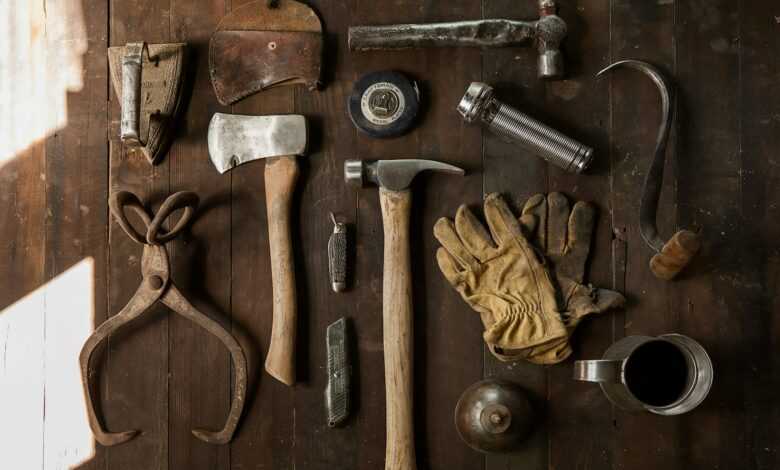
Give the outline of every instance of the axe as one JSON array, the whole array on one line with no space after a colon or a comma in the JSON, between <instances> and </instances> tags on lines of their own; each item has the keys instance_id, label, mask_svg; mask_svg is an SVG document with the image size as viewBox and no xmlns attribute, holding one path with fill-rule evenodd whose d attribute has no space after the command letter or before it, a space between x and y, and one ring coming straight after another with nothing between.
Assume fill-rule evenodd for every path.
<instances>
[{"instance_id":1,"label":"axe","mask_svg":"<svg viewBox=\"0 0 780 470\"><path fill-rule=\"evenodd\" d=\"M290 225L290 212L294 188L299 172L296 156L302 156L306 152L308 131L305 117L301 115L245 116L216 113L211 120L208 131L208 144L210 157L217 170L222 174L243 163L266 159L264 174L273 290L273 312L271 338L265 365L266 372L286 385L293 385L295 381L295 347L297 312L295 278Z\"/></svg>"}]
</instances>

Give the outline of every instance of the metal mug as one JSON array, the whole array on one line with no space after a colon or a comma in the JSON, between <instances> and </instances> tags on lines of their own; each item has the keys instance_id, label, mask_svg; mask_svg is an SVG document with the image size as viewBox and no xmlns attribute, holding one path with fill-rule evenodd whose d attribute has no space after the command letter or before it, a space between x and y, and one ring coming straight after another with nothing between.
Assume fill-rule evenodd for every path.
<instances>
[{"instance_id":1,"label":"metal mug","mask_svg":"<svg viewBox=\"0 0 780 470\"><path fill-rule=\"evenodd\" d=\"M640 336L629 336L618 341L608 348L603 359L576 361L574 365L574 379L578 380L598 383L609 400L615 405L627 411L636 412L645 411L659 415L670 416L685 413L692 410L705 399L712 385L714 373L712 362L704 348L691 338L677 334L667 334L658 337ZM660 402L648 399L649 393L637 387L655 387L663 393L676 390L676 382L679 382L679 396L667 402ZM670 345L679 352L679 357L660 357L664 354L676 355ZM651 348L655 348L656 356L654 359ZM679 361L679 367L673 367ZM667 377L665 368L669 368Z\"/></svg>"}]
</instances>

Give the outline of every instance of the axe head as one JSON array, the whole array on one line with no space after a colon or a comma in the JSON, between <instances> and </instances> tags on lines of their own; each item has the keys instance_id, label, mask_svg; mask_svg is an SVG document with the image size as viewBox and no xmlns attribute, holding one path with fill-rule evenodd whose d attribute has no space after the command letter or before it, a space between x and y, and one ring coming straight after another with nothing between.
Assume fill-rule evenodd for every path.
<instances>
[{"instance_id":1,"label":"axe head","mask_svg":"<svg viewBox=\"0 0 780 470\"><path fill-rule=\"evenodd\" d=\"M307 122L303 115L246 116L215 113L211 120L208 130L208 144L210 157L218 172L223 173L243 163L271 157L304 155L307 146L308 136Z\"/></svg>"}]
</instances>

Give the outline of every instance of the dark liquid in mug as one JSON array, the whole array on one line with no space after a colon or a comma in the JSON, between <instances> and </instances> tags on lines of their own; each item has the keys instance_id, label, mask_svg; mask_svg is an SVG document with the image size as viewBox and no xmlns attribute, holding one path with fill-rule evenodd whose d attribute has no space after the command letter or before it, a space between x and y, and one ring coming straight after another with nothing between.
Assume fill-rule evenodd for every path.
<instances>
[{"instance_id":1,"label":"dark liquid in mug","mask_svg":"<svg viewBox=\"0 0 780 470\"><path fill-rule=\"evenodd\" d=\"M648 405L655 406L668 406L680 399L684 392L688 381L688 367L685 356L675 345L665 341L652 341L639 346L633 353L628 360L625 367L625 380L628 388L636 398Z\"/></svg>"}]
</instances>

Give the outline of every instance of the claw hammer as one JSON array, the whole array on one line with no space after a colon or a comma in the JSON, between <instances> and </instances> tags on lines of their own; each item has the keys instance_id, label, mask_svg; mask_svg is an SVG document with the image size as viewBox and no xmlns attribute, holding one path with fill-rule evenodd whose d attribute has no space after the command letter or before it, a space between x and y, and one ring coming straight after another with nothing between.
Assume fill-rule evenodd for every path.
<instances>
[{"instance_id":1,"label":"claw hammer","mask_svg":"<svg viewBox=\"0 0 780 470\"><path fill-rule=\"evenodd\" d=\"M383 334L386 399L386 447L385 470L416 470L413 426L413 342L411 264L409 235L411 199L410 185L414 177L422 171L431 170L460 175L466 174L463 169L437 161L416 159L367 161L347 160L344 168L346 182L362 185L369 183L378 185L384 232L383 278L382 296Z\"/></svg>"}]
</instances>

